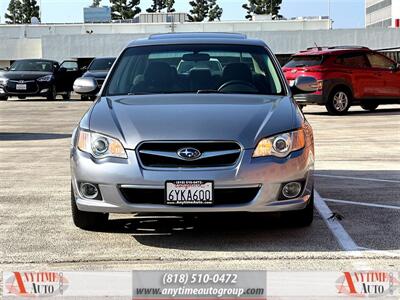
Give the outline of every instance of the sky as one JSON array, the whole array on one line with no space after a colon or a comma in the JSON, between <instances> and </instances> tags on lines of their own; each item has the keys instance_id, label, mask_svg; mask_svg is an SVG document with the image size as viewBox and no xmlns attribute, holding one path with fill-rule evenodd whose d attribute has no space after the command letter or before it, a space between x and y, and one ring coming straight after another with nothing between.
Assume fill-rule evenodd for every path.
<instances>
[{"instance_id":1,"label":"sky","mask_svg":"<svg viewBox=\"0 0 400 300\"><path fill-rule=\"evenodd\" d=\"M280 14L288 18L300 16L325 16L329 15L329 2L331 9L331 17L334 21L333 28L353 28L364 27L365 11L365 0L283 0L282 3ZM58 23L79 22L83 22L83 7L90 5L92 0L37 0L42 6L42 21L45 23ZM224 9L222 20L243 20L246 12L241 6L248 0L217 0L218 4ZM190 9L189 0L175 0L175 7L178 12L188 12ZM0 0L0 22L4 24L4 15L8 6L9 0ZM150 5L152 0L141 0L141 7L144 12ZM108 5L110 0L103 0L101 5Z\"/></svg>"}]
</instances>

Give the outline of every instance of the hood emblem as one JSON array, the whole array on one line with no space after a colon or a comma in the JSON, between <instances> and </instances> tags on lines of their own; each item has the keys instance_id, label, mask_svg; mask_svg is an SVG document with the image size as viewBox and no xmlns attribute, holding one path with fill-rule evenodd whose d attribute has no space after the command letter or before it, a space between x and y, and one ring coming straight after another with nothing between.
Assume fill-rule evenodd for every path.
<instances>
[{"instance_id":1,"label":"hood emblem","mask_svg":"<svg viewBox=\"0 0 400 300\"><path fill-rule=\"evenodd\" d=\"M19 80L18 83L21 83L19 84L26 82L23 80Z\"/></svg>"},{"instance_id":2,"label":"hood emblem","mask_svg":"<svg viewBox=\"0 0 400 300\"><path fill-rule=\"evenodd\" d=\"M177 155L181 158L185 160L195 160L201 157L202 153L197 149L193 148L182 148L177 151Z\"/></svg>"}]
</instances>

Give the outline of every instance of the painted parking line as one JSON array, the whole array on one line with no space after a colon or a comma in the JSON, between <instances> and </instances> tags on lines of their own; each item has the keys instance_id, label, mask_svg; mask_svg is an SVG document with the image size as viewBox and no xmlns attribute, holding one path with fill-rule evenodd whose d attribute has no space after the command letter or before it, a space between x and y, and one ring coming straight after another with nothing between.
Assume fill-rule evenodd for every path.
<instances>
[{"instance_id":1,"label":"painted parking line","mask_svg":"<svg viewBox=\"0 0 400 300\"><path fill-rule=\"evenodd\" d=\"M339 221L332 217L333 213L319 194L315 189L314 193L315 199L314 198L315 203L315 207L323 219L325 223L332 233L338 242L341 248L346 251L358 251L360 248L354 241L340 223Z\"/></svg>"},{"instance_id":2,"label":"painted parking line","mask_svg":"<svg viewBox=\"0 0 400 300\"><path fill-rule=\"evenodd\" d=\"M364 206L369 207L382 208L391 209L400 210L400 206L398 206L379 204L372 203L358 202L345 200L331 199L324 198L324 201L327 202L339 203L353 205Z\"/></svg>"},{"instance_id":3,"label":"painted parking line","mask_svg":"<svg viewBox=\"0 0 400 300\"><path fill-rule=\"evenodd\" d=\"M377 182L394 183L399 183L400 185L400 181L398 180L390 180L373 178L359 177L346 176L332 175L314 174L315 177L320 177L333 178L344 179L348 179L364 181L373 181Z\"/></svg>"}]
</instances>

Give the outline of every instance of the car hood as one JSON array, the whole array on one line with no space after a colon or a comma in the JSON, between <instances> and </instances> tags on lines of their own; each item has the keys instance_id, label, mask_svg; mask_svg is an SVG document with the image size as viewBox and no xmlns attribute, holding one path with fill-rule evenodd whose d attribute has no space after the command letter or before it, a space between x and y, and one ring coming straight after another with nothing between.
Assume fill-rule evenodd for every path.
<instances>
[{"instance_id":1,"label":"car hood","mask_svg":"<svg viewBox=\"0 0 400 300\"><path fill-rule=\"evenodd\" d=\"M120 139L126 148L134 149L143 141L191 140L202 141L208 140L229 141L237 141L246 149L254 148L258 141L262 138L293 129L298 125L294 120L294 103L290 97L278 96L243 95L193 94L168 94L170 95L118 96L101 98L92 109L90 115L90 130L106 134Z\"/></svg>"},{"instance_id":2,"label":"car hood","mask_svg":"<svg viewBox=\"0 0 400 300\"><path fill-rule=\"evenodd\" d=\"M84 73L83 77L91 77L101 79L105 79L108 73L108 71L88 71Z\"/></svg>"},{"instance_id":3,"label":"car hood","mask_svg":"<svg viewBox=\"0 0 400 300\"><path fill-rule=\"evenodd\" d=\"M9 71L1 74L1 76L12 80L31 80L39 78L44 76L54 74L50 72L30 71Z\"/></svg>"}]
</instances>

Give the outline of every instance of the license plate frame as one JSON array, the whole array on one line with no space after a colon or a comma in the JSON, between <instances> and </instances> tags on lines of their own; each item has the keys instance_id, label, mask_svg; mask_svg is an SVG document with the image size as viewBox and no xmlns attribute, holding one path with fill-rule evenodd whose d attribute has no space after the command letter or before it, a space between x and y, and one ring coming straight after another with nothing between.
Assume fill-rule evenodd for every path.
<instances>
[{"instance_id":1,"label":"license plate frame","mask_svg":"<svg viewBox=\"0 0 400 300\"><path fill-rule=\"evenodd\" d=\"M171 180L165 182L165 188L164 203L165 205L182 206L212 206L214 203L214 182L209 180ZM173 199L170 197L173 196ZM183 197L187 199L183 199Z\"/></svg>"},{"instance_id":2,"label":"license plate frame","mask_svg":"<svg viewBox=\"0 0 400 300\"><path fill-rule=\"evenodd\" d=\"M16 90L21 91L21 90L26 91L27 89L27 84L16 84Z\"/></svg>"}]
</instances>

